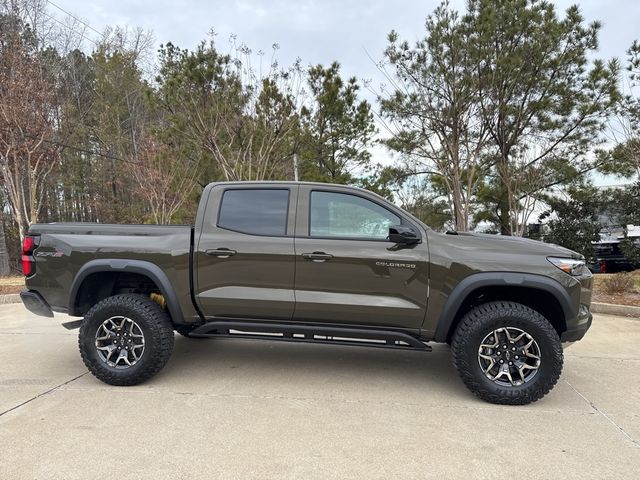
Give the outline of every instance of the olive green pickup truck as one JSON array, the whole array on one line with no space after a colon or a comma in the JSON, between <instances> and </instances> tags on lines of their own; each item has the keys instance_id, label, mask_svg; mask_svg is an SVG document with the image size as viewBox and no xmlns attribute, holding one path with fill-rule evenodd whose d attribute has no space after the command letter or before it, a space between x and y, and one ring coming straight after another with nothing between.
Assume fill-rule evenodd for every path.
<instances>
[{"instance_id":1,"label":"olive green pickup truck","mask_svg":"<svg viewBox=\"0 0 640 480\"><path fill-rule=\"evenodd\" d=\"M189 338L225 337L379 347L420 351L432 350L427 341L450 344L453 360L465 384L482 399L495 403L525 404L541 398L557 383L563 364L563 343L580 340L590 326L591 275L581 255L557 246L519 238L462 232L437 233L399 207L368 191L340 185L297 182L237 182L209 184L204 190L194 226L109 225L81 223L34 224L24 241L22 257L27 289L20 294L26 307L34 313L51 317L55 311L84 319L65 323L66 328L79 328L79 346L83 361L96 378L113 385L135 385L155 375L167 362L174 344L174 330Z\"/></svg>"}]
</instances>

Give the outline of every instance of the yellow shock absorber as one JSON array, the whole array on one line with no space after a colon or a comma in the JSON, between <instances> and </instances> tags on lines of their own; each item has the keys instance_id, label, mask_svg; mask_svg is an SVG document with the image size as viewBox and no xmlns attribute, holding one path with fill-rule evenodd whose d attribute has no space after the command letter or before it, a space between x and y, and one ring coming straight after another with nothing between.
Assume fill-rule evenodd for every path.
<instances>
[{"instance_id":1,"label":"yellow shock absorber","mask_svg":"<svg viewBox=\"0 0 640 480\"><path fill-rule=\"evenodd\" d=\"M151 293L150 296L151 300L155 301L157 303L164 309L166 308L166 301L163 295L158 293Z\"/></svg>"}]
</instances>

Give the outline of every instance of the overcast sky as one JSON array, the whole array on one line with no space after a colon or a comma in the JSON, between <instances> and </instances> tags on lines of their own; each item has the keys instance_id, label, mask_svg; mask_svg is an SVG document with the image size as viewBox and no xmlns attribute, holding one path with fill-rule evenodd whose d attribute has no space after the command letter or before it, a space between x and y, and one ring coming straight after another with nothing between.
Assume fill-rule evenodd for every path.
<instances>
[{"instance_id":1,"label":"overcast sky","mask_svg":"<svg viewBox=\"0 0 640 480\"><path fill-rule=\"evenodd\" d=\"M254 50L268 50L275 41L281 46L278 56L281 64L289 63L299 56L305 64L329 63L334 60L340 61L344 74L377 81L379 75L374 65L365 52L377 60L381 58L388 32L394 28L404 38L415 40L424 34L424 19L440 2L436 0L409 1L405 0L316 0L177 0L91 0L52 0L55 4L87 21L95 30L102 31L106 25L139 26L153 31L157 44L170 41L182 47L193 48L213 28L218 34L218 41L221 46L232 33ZM603 57L625 57L625 51L635 38L640 38L640 0L583 0L578 3L587 21L599 20L602 24L600 52ZM563 1L555 2L562 11L575 2ZM50 5L50 13L62 18L64 13ZM459 8L464 8L464 2L453 0L452 4ZM93 30L86 33L97 37Z\"/></svg>"},{"instance_id":2,"label":"overcast sky","mask_svg":"<svg viewBox=\"0 0 640 480\"><path fill-rule=\"evenodd\" d=\"M54 4L86 21L93 28L101 32L108 25L139 27L153 31L156 45L170 41L183 48L194 48L212 28L218 35L216 42L222 49L232 34L255 51L260 49L268 53L273 43L281 45L276 57L281 65L291 64L298 56L305 65L337 61L341 64L343 75L372 81L374 87L379 85L382 78L370 56L376 61L380 60L386 44L386 35L394 28L403 39L414 41L424 35L424 19L439 4L440 0L315 0L120 0L51 0ZM634 39L640 39L640 0L582 0L578 2L561 0L554 3L563 11L572 4L577 3L587 21L600 20L602 24L599 57L606 58L616 56L624 60L626 51ZM389 153L376 147L373 159L385 163L390 163ZM49 13L61 20L66 14L50 5ZM465 1L451 0L451 5L463 10ZM87 37L98 38L94 31L87 29ZM373 95L364 92L371 102ZM609 180L599 179L598 184Z\"/></svg>"}]
</instances>

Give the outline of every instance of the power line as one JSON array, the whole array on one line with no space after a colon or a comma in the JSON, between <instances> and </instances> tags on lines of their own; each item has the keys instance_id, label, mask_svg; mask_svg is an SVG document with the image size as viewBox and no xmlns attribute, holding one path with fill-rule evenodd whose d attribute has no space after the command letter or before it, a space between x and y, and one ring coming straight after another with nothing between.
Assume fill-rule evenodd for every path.
<instances>
[{"instance_id":1,"label":"power line","mask_svg":"<svg viewBox=\"0 0 640 480\"><path fill-rule=\"evenodd\" d=\"M102 33L97 30L87 23L71 13L64 9L59 6L53 2L49 0L46 0L49 4L66 14L73 18L84 25L91 30L96 33L100 36L102 36Z\"/></svg>"},{"instance_id":2,"label":"power line","mask_svg":"<svg viewBox=\"0 0 640 480\"><path fill-rule=\"evenodd\" d=\"M46 0L49 4L65 14L69 16L97 34L102 38L104 34L97 30L88 23L77 16L59 6L51 0ZM100 43L85 35L85 33L81 33L74 29L72 27L61 22L57 19L49 15L45 12L43 12L46 16L81 36L81 38L88 40L98 47L100 46ZM141 65L138 65L141 71L147 75L152 76L153 72L147 69L143 69Z\"/></svg>"},{"instance_id":3,"label":"power line","mask_svg":"<svg viewBox=\"0 0 640 480\"><path fill-rule=\"evenodd\" d=\"M109 154L105 154L91 150L67 144L62 142L44 139L41 140L45 143L72 150L76 151L90 155L97 156L130 164L139 166L139 163ZM24 136L33 140L39 140L41 139L33 135L25 134L21 134ZM12 133L12 131L8 129L0 129L8 133Z\"/></svg>"},{"instance_id":4,"label":"power line","mask_svg":"<svg viewBox=\"0 0 640 480\"><path fill-rule=\"evenodd\" d=\"M113 155L100 153L95 151L82 148L60 142L48 140L44 139L43 141L50 144L76 151L90 155L97 156L130 164L135 165L140 165L136 162L118 157Z\"/></svg>"},{"instance_id":5,"label":"power line","mask_svg":"<svg viewBox=\"0 0 640 480\"><path fill-rule=\"evenodd\" d=\"M71 26L66 24L58 19L44 12L43 13L45 16L59 24L77 34L80 35L82 39L85 39L93 43L94 45L99 46L99 43L91 38L87 36L86 37L84 33L81 33L72 28Z\"/></svg>"}]
</instances>

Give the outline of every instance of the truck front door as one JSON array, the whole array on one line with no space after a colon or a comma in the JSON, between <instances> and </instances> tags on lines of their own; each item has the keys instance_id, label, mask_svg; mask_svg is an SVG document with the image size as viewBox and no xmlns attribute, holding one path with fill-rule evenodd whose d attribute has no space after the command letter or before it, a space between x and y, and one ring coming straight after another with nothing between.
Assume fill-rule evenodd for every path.
<instances>
[{"instance_id":1,"label":"truck front door","mask_svg":"<svg viewBox=\"0 0 640 480\"><path fill-rule=\"evenodd\" d=\"M290 320L294 309L294 272L295 264L293 228L295 221L297 186L264 183L264 185L248 184L221 184L211 188L204 213L194 253L195 285L196 300L205 317L227 317Z\"/></svg>"},{"instance_id":2,"label":"truck front door","mask_svg":"<svg viewBox=\"0 0 640 480\"><path fill-rule=\"evenodd\" d=\"M296 230L296 267L295 276L296 304L294 319L298 321L323 322L354 325L363 324L420 329L426 310L428 291L428 249L426 237L417 224L399 210L373 195L367 193L327 186L301 185L299 189ZM408 225L423 241L415 245L401 247L387 240L389 225Z\"/></svg>"}]
</instances>

